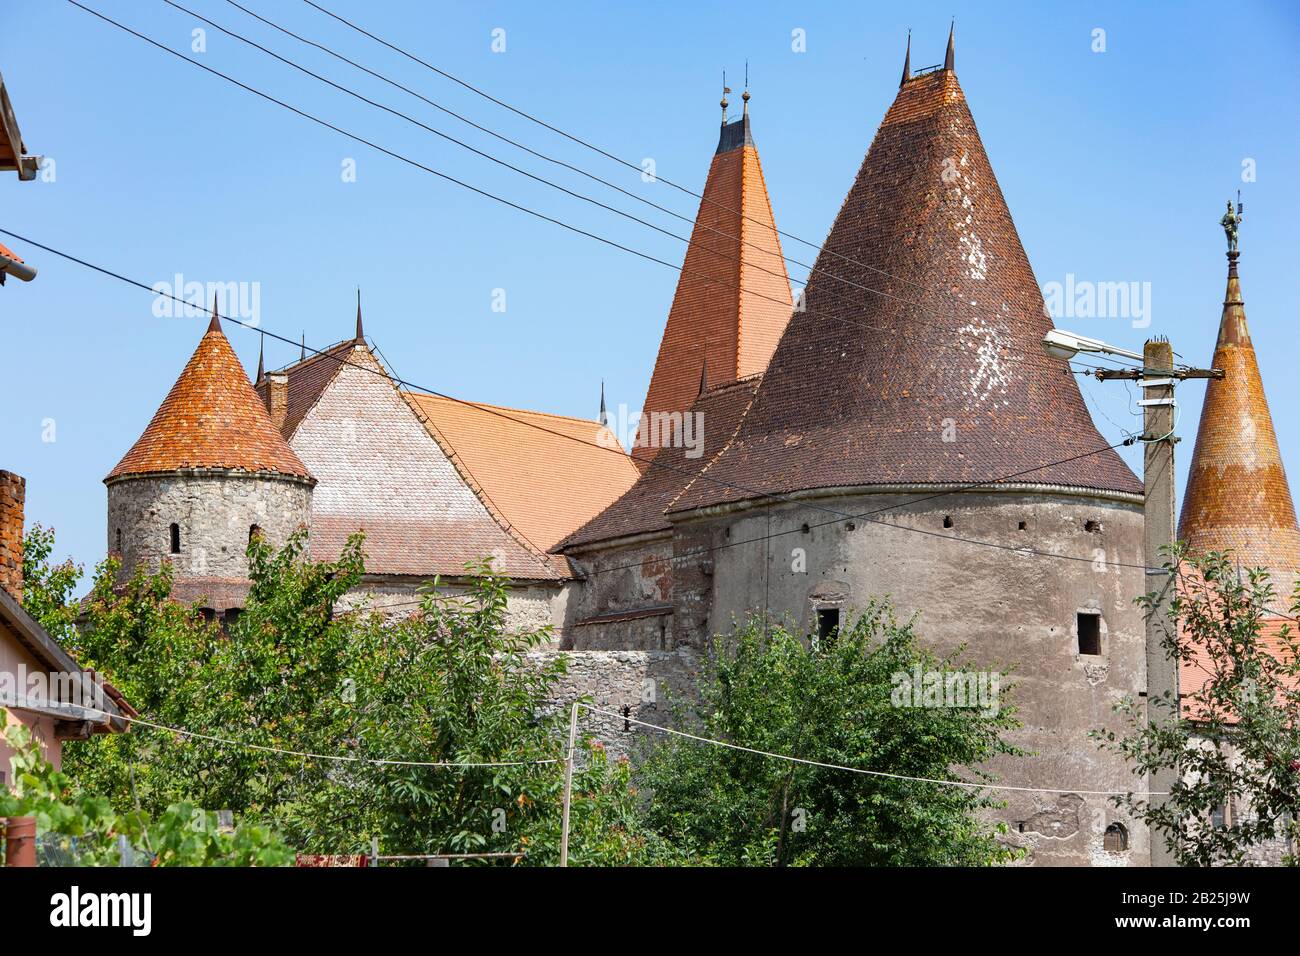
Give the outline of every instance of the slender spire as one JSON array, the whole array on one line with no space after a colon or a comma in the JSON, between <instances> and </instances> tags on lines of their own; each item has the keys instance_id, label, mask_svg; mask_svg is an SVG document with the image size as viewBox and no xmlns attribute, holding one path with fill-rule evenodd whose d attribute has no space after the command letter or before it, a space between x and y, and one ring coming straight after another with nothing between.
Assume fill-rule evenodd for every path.
<instances>
[{"instance_id":1,"label":"slender spire","mask_svg":"<svg viewBox=\"0 0 1300 956\"><path fill-rule=\"evenodd\" d=\"M743 115L747 117L748 111L748 106L751 95L748 88L748 62L746 59L745 64L745 80L744 89L742 94L743 108Z\"/></svg>"},{"instance_id":2,"label":"slender spire","mask_svg":"<svg viewBox=\"0 0 1300 956\"><path fill-rule=\"evenodd\" d=\"M220 333L221 329L219 316L217 308L217 295L214 290L214 294L211 319L207 332L215 331Z\"/></svg>"},{"instance_id":3,"label":"slender spire","mask_svg":"<svg viewBox=\"0 0 1300 956\"><path fill-rule=\"evenodd\" d=\"M362 321L360 289L358 285L357 292L356 334L356 342L363 345L365 341Z\"/></svg>"},{"instance_id":4,"label":"slender spire","mask_svg":"<svg viewBox=\"0 0 1300 956\"><path fill-rule=\"evenodd\" d=\"M264 364L264 333L259 340L259 358L256 376L254 382L260 382L265 375Z\"/></svg>"},{"instance_id":5,"label":"slender spire","mask_svg":"<svg viewBox=\"0 0 1300 956\"><path fill-rule=\"evenodd\" d=\"M732 90L726 85L725 74L725 69L723 72L723 91L722 98L720 102L721 110L721 125L726 126L727 122L727 111L729 104L727 96Z\"/></svg>"},{"instance_id":6,"label":"slender spire","mask_svg":"<svg viewBox=\"0 0 1300 956\"><path fill-rule=\"evenodd\" d=\"M907 83L911 76L910 61L910 28L908 32L905 57L900 84L900 88Z\"/></svg>"},{"instance_id":7,"label":"slender spire","mask_svg":"<svg viewBox=\"0 0 1300 956\"><path fill-rule=\"evenodd\" d=\"M600 390L600 399L599 422L602 427L607 426L608 422L608 418L606 406L604 382L602 378Z\"/></svg>"},{"instance_id":8,"label":"slender spire","mask_svg":"<svg viewBox=\"0 0 1300 956\"><path fill-rule=\"evenodd\" d=\"M950 30L945 58L944 67L945 71L954 71L955 51L954 41L955 19L950 25Z\"/></svg>"},{"instance_id":9,"label":"slender spire","mask_svg":"<svg viewBox=\"0 0 1300 956\"><path fill-rule=\"evenodd\" d=\"M702 364L698 394L703 395L707 388L708 371L707 370L707 356L706 354Z\"/></svg>"},{"instance_id":10,"label":"slender spire","mask_svg":"<svg viewBox=\"0 0 1300 956\"><path fill-rule=\"evenodd\" d=\"M302 334L300 353L300 361L306 359L305 336L305 329Z\"/></svg>"}]
</instances>

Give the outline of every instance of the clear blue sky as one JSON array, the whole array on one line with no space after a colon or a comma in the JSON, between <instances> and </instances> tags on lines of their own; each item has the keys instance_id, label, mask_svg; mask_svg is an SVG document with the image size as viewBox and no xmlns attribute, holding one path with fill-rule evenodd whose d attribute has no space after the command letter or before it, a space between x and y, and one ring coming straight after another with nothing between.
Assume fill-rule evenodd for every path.
<instances>
[{"instance_id":1,"label":"clear blue sky","mask_svg":"<svg viewBox=\"0 0 1300 956\"><path fill-rule=\"evenodd\" d=\"M652 156L660 174L699 190L716 142L721 69L738 92L745 59L750 61L753 125L779 227L820 243L896 90L907 27L913 28L913 66L941 63L950 15L957 16L957 71L1040 283L1078 279L1151 283L1151 326L1142 330L1121 319L1075 319L1058 324L1137 349L1148 334L1167 334L1188 363L1209 363L1224 285L1222 203L1243 189L1242 272L1247 308L1289 474L1300 477L1297 242L1300 154L1300 8L1292 3L1033 3L788 4L433 3L327 0L321 2L502 98L636 162ZM4 19L0 62L29 151L55 158L54 183L0 179L0 225L140 279L259 282L263 326L322 346L351 335L354 287L363 288L367 331L404 378L468 399L594 417L603 376L611 405L640 406L677 275L503 208L313 126L106 25L61 0L41 0ZM150 296L8 239L41 269L36 282L0 288L0 324L5 350L0 465L28 477L28 520L57 528L61 553L92 564L105 553L103 477L141 432L202 334L203 320L154 317ZM683 245L529 182L325 87L209 29L204 62L457 176L674 262ZM491 127L582 165L693 217L694 201L578 149L339 26L297 0L241 0L248 7L340 50ZM250 20L222 0L182 0L185 5L430 123L550 176L548 168ZM196 21L156 0L84 0L175 48L188 51ZM1123 385L1088 385L1103 435L1136 425ZM1182 388L1181 480L1190 457L1203 386ZM232 341L251 370L259 336L232 329ZM268 364L285 364L297 349L269 344ZM1256 160L1257 182L1241 183L1242 159ZM357 183L342 183L341 164L357 159ZM793 29L806 30L807 52L791 52ZM495 288L506 289L506 313L491 311ZM1106 30L1106 52L1092 53L1094 28ZM505 29L506 52L491 51L493 29ZM811 250L786 241L786 253L811 262ZM42 442L43 420L55 420L56 442Z\"/></svg>"}]
</instances>

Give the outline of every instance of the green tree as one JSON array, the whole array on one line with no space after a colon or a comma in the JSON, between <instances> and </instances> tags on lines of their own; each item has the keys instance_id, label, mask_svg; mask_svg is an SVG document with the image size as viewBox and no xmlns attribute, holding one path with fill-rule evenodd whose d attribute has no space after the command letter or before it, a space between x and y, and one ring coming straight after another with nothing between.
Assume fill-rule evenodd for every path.
<instances>
[{"instance_id":1,"label":"green tree","mask_svg":"<svg viewBox=\"0 0 1300 956\"><path fill-rule=\"evenodd\" d=\"M186 803L171 805L156 820L144 811L116 812L108 799L77 786L68 775L55 769L43 756L25 726L12 723L2 736L15 753L10 762L13 781L12 790L0 789L0 817L31 816L36 819L37 831L48 844L53 837L60 860L79 866L117 866L121 860L119 841L123 837L136 853L145 854L154 866L282 866L290 863L294 855L272 831L255 824L229 828L219 827L217 816ZM0 727L6 723L7 714L0 709Z\"/></svg>"},{"instance_id":2,"label":"green tree","mask_svg":"<svg viewBox=\"0 0 1300 956\"><path fill-rule=\"evenodd\" d=\"M107 795L117 810L136 808L158 815L177 802L235 811L276 828L302 853L366 852L376 837L384 854L523 852L527 863L554 863L558 856L563 751L568 723L554 702L565 660L529 654L552 637L549 629L517 630L505 625L509 582L485 564L468 570L471 584L454 590L432 583L414 614L388 617L368 609L357 593L364 567L361 536L353 538L335 563L311 561L301 534L277 552L258 539L248 547L252 586L244 611L226 635L188 606L170 600L171 568L150 575L140 570L118 587L116 562L100 566L80 629L69 638L82 663L106 674L144 716L129 732L65 745L65 766L85 787ZM582 765L576 777L571 858L572 862L645 863L662 848L636 829L636 804L624 765L605 760L599 748L584 740ZM56 617L67 592L35 596ZM480 767L414 766L418 763L510 764ZM189 730L205 736L180 735L152 725Z\"/></svg>"},{"instance_id":3,"label":"green tree","mask_svg":"<svg viewBox=\"0 0 1300 956\"><path fill-rule=\"evenodd\" d=\"M1009 707L900 706L895 690L919 669L941 683L978 676L957 667L956 656L936 658L920 646L910 624L899 624L886 604L876 602L828 641L797 637L778 627L767 633L754 621L719 643L701 675L698 704L679 708L678 725L702 736L772 753L882 773L933 779L988 779L977 767L992 757L1015 752L1001 737L1017 724ZM997 805L980 790L887 778L791 762L672 736L650 749L637 775L650 794L646 821L665 841L704 861L725 865L982 865L1012 858L982 814Z\"/></svg>"},{"instance_id":4,"label":"green tree","mask_svg":"<svg viewBox=\"0 0 1300 956\"><path fill-rule=\"evenodd\" d=\"M1178 660L1183 677L1181 708L1169 692L1150 698L1147 707L1129 697L1116 706L1129 725L1128 733L1095 732L1101 748L1124 755L1136 776L1172 769L1179 775L1167 799L1152 801L1137 793L1114 798L1150 826L1154 839L1163 839L1180 866L1236 865L1246 862L1251 851L1270 841L1283 840L1292 848L1283 861L1296 865L1295 846L1300 834L1300 650L1290 623L1269 627L1281 619L1267 610L1277 599L1267 572L1255 568L1243 573L1226 552L1193 553L1174 547L1166 564L1174 576L1169 625L1160 639L1165 652ZM1148 612L1155 603L1155 594L1138 599ZM1291 614L1300 613L1300 589Z\"/></svg>"}]
</instances>

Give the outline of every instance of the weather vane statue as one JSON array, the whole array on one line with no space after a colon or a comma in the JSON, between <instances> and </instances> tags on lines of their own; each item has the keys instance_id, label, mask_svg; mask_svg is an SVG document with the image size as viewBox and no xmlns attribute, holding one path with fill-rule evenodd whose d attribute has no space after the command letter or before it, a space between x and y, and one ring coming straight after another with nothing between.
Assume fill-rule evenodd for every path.
<instances>
[{"instance_id":1,"label":"weather vane statue","mask_svg":"<svg viewBox=\"0 0 1300 956\"><path fill-rule=\"evenodd\" d=\"M1238 249L1238 235L1239 225L1243 218L1240 200L1234 212L1232 200L1228 200L1226 211L1220 222L1225 232L1228 244L1228 253L1236 253Z\"/></svg>"}]
</instances>

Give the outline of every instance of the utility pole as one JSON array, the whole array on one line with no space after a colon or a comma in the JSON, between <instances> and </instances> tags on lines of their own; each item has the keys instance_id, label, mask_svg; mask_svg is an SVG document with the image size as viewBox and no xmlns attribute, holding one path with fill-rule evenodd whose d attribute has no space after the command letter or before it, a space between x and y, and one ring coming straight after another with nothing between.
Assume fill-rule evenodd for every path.
<instances>
[{"instance_id":1,"label":"utility pole","mask_svg":"<svg viewBox=\"0 0 1300 956\"><path fill-rule=\"evenodd\" d=\"M1224 378L1222 369L1175 368L1172 344L1163 338L1146 341L1142 356L1098 341L1053 328L1045 337L1042 345L1047 355L1068 360L1080 351L1102 353L1142 361L1142 369L1098 369L1093 373L1100 380L1135 380L1145 396L1138 402L1144 411L1143 448L1145 593L1156 595L1146 617L1147 719L1174 723L1181 718L1178 659L1163 645L1171 625L1170 609L1176 578L1165 566L1168 556L1161 551L1176 544L1176 515L1174 457L1176 408L1174 389L1178 380ZM1148 787L1152 793L1169 793L1178 779L1177 767L1159 770L1149 778ZM1153 866L1175 866L1174 856L1162 840L1152 835L1150 861ZM1173 703L1163 718L1153 710L1152 702L1164 698ZM1167 797L1150 796L1152 806L1162 806Z\"/></svg>"},{"instance_id":2,"label":"utility pole","mask_svg":"<svg viewBox=\"0 0 1300 956\"><path fill-rule=\"evenodd\" d=\"M562 816L562 828L560 854L560 867L567 867L570 825L570 816L572 785L572 779L576 741L579 702L574 701L571 708L571 716L565 764Z\"/></svg>"}]
</instances>

